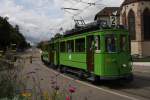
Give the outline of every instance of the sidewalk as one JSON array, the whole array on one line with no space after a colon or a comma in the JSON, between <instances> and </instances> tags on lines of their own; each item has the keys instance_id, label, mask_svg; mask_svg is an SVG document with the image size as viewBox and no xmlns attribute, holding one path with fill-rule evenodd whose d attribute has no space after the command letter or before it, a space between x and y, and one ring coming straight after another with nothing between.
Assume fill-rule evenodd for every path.
<instances>
[{"instance_id":1,"label":"sidewalk","mask_svg":"<svg viewBox=\"0 0 150 100\"><path fill-rule=\"evenodd\" d=\"M136 72L149 73L150 73L150 62L133 62L133 71Z\"/></svg>"},{"instance_id":2,"label":"sidewalk","mask_svg":"<svg viewBox=\"0 0 150 100\"><path fill-rule=\"evenodd\" d=\"M133 65L136 66L141 66L150 67L150 62L133 62Z\"/></svg>"}]
</instances>

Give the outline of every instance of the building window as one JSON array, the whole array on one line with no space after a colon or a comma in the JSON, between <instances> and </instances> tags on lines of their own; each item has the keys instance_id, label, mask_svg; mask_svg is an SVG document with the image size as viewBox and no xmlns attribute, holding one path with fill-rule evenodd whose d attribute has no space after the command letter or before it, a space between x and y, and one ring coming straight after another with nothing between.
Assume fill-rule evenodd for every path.
<instances>
[{"instance_id":1,"label":"building window","mask_svg":"<svg viewBox=\"0 0 150 100\"><path fill-rule=\"evenodd\" d=\"M146 8L143 13L143 18L144 32L144 40L150 40L150 10L147 8Z\"/></svg>"},{"instance_id":2,"label":"building window","mask_svg":"<svg viewBox=\"0 0 150 100\"><path fill-rule=\"evenodd\" d=\"M122 15L122 24L126 26L126 13L125 11Z\"/></svg>"},{"instance_id":3,"label":"building window","mask_svg":"<svg viewBox=\"0 0 150 100\"><path fill-rule=\"evenodd\" d=\"M80 38L82 39L76 39L75 42L75 51L78 52L85 52L85 38Z\"/></svg>"},{"instance_id":4,"label":"building window","mask_svg":"<svg viewBox=\"0 0 150 100\"><path fill-rule=\"evenodd\" d=\"M65 42L61 42L60 45L60 50L61 52L65 52L66 47Z\"/></svg>"},{"instance_id":5,"label":"building window","mask_svg":"<svg viewBox=\"0 0 150 100\"><path fill-rule=\"evenodd\" d=\"M70 52L68 53L73 52L74 52L74 40L71 40L67 41L67 52Z\"/></svg>"},{"instance_id":6,"label":"building window","mask_svg":"<svg viewBox=\"0 0 150 100\"><path fill-rule=\"evenodd\" d=\"M134 10L130 10L128 16L128 27L131 39L132 40L136 40L136 36L135 25L135 15L133 11Z\"/></svg>"}]
</instances>

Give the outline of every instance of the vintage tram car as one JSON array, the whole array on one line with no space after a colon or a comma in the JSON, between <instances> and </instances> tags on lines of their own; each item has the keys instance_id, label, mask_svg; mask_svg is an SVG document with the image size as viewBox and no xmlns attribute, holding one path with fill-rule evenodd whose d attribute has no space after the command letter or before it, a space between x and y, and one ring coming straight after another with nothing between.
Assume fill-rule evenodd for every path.
<instances>
[{"instance_id":1,"label":"vintage tram car","mask_svg":"<svg viewBox=\"0 0 150 100\"><path fill-rule=\"evenodd\" d=\"M125 29L122 27L111 27L111 28L105 25L101 25L101 23L96 22L96 24L89 25L71 30L66 32L68 33L66 34L61 36L53 39L47 44L46 43L47 49L42 53L41 57L42 61L58 68L61 72L65 72L67 70L78 73L79 77L87 76L89 77L93 77L93 80L98 80L102 79L106 80L119 79L126 78L124 79L132 80L133 79L132 70L132 64L130 52L130 39L129 32Z\"/></svg>"}]
</instances>

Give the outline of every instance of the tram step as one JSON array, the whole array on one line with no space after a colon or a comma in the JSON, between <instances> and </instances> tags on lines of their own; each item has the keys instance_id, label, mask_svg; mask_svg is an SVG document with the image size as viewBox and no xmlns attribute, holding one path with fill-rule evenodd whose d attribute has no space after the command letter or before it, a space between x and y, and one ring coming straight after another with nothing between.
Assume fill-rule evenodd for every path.
<instances>
[{"instance_id":1,"label":"tram step","mask_svg":"<svg viewBox=\"0 0 150 100\"><path fill-rule=\"evenodd\" d=\"M95 79L94 76L90 76L92 77L88 77L87 80L92 81L96 80Z\"/></svg>"}]
</instances>

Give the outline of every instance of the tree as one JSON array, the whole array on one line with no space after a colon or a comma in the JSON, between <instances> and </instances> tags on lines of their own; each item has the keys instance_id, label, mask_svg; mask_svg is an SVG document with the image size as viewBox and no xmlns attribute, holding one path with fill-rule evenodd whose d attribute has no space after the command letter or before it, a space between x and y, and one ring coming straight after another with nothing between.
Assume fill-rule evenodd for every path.
<instances>
[{"instance_id":1,"label":"tree","mask_svg":"<svg viewBox=\"0 0 150 100\"><path fill-rule=\"evenodd\" d=\"M28 44L25 39L25 37L21 34L19 30L19 26L17 24L14 28L8 21L9 18L8 17L2 18L4 17L0 17L0 49L4 50L5 51L7 47L8 47L12 44L16 44L17 46L17 48L23 49L27 47L28 45Z\"/></svg>"}]
</instances>

